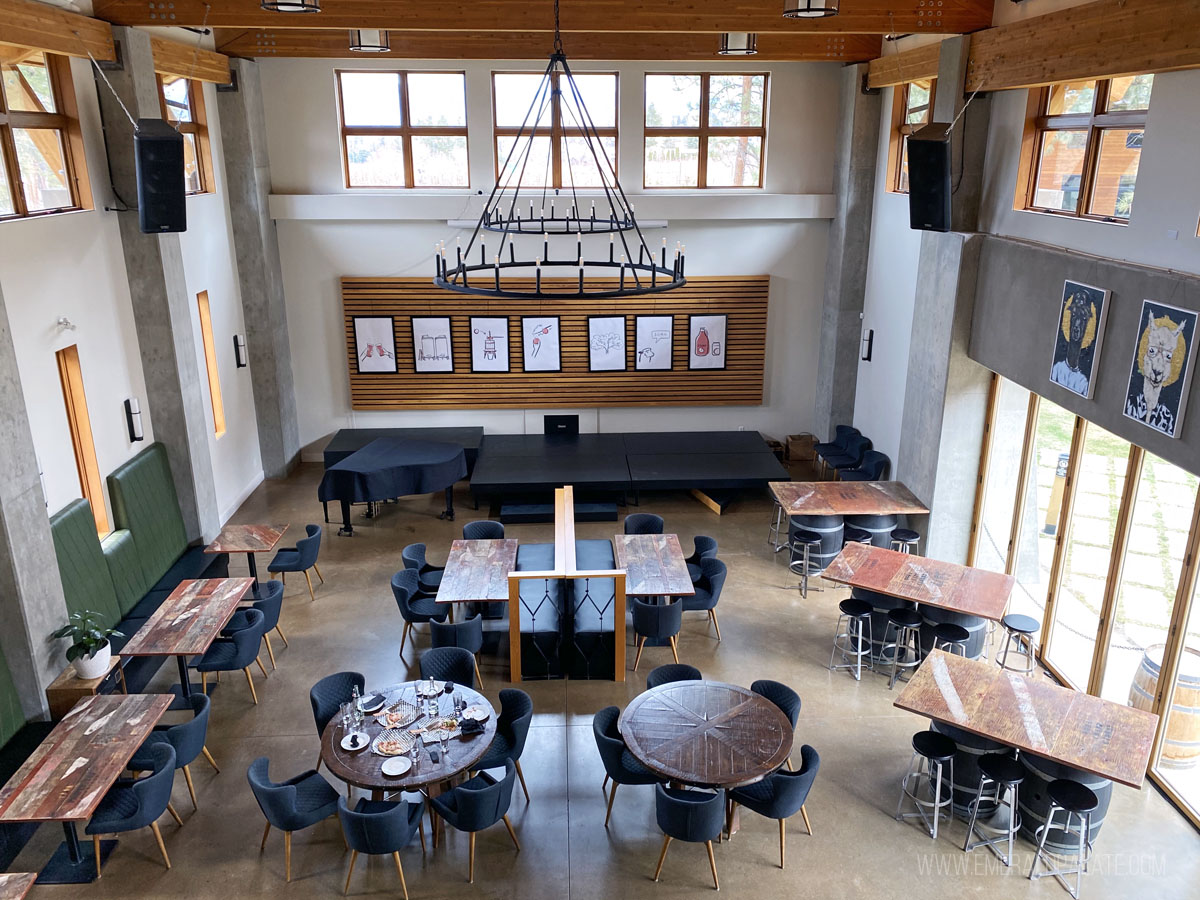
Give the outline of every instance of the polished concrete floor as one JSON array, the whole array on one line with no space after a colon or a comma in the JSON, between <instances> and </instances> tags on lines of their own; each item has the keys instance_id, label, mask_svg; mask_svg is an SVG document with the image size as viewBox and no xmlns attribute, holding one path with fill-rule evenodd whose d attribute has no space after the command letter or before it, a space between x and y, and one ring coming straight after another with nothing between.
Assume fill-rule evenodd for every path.
<instances>
[{"instance_id":1,"label":"polished concrete floor","mask_svg":"<svg viewBox=\"0 0 1200 900\"><path fill-rule=\"evenodd\" d=\"M1069 896L1052 880L1026 881L1031 848L1022 844L1015 869L1006 871L986 850L963 855L964 824L957 821L934 842L914 824L893 821L900 775L909 761L911 733L928 726L925 720L893 708L884 678L826 671L839 588L800 595L780 588L789 581L785 564L764 543L771 504L765 497L742 500L719 518L684 493L643 496L641 510L659 512L687 547L696 533L715 536L730 573L718 610L724 641L718 644L702 613L686 614L679 653L710 678L746 685L760 677L788 682L804 698L796 740L817 747L823 763L807 804L814 834L807 835L800 817L788 823L787 869L779 870L776 824L745 813L738 835L715 848L723 895L757 898L1055 898ZM217 775L201 759L193 767L200 808L193 812L182 776L176 777L174 803L186 822L181 829L166 816L160 821L174 868L165 870L149 830L123 836L100 881L85 887L37 887L31 896L212 898L216 900L274 894L300 898L333 896L343 889L348 861L334 818L294 836L293 883L285 886L282 836L273 832L263 855L258 850L264 822L244 778L247 765L259 755L271 758L271 775L279 780L313 766L319 749L307 695L312 682L335 670L361 670L370 686L405 680L415 673L414 653L396 656L402 624L388 585L405 543L424 540L439 564L465 521L478 516L460 490L458 523L438 521L439 496L405 499L343 539L328 527L319 563L326 580L311 603L302 578L289 579L282 622L291 648L275 643L279 668L265 680L256 674L260 705L254 706L242 676L226 676L214 697L208 745L222 769ZM423 855L417 843L401 853L412 898L473 896L530 900L699 896L713 888L701 846L673 843L659 884L650 880L661 843L649 787L621 788L609 829L604 828L603 772L591 732L592 713L608 704L624 705L643 688L646 670L671 659L668 649L648 649L625 683L575 681L523 682L535 703L535 718L522 763L533 799L528 805L516 790L510 815L523 847L517 854L501 825L478 836L475 885L466 883L467 836L452 833L442 846ZM1083 889L1087 898L1200 897L1200 834L1148 783L1140 791L1118 786ZM320 522L315 492L320 466L304 465L288 480L265 483L238 512L235 522ZM351 895L398 896L399 886L390 860L360 860L350 886ZM56 827L43 827L11 870L37 870L62 835ZM485 693L494 701L507 676L507 658L484 658ZM511 526L510 534L522 540L550 540L551 526ZM610 537L620 523L579 524L580 537ZM230 565L235 574L246 571L243 556ZM428 635L419 634L418 650L428 647ZM159 673L164 687L175 666Z\"/></svg>"}]
</instances>

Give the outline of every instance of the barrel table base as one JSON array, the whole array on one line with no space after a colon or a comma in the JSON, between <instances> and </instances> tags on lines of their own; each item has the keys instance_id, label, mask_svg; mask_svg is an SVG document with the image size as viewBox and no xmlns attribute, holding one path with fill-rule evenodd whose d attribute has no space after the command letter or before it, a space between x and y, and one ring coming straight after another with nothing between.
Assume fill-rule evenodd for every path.
<instances>
[{"instance_id":1,"label":"barrel table base","mask_svg":"<svg viewBox=\"0 0 1200 900\"><path fill-rule=\"evenodd\" d=\"M1094 792L1100 802L1092 814L1088 840L1094 843L1103 824L1111 801L1112 781L1027 753L1021 753L1020 760L1027 774L1021 788L1019 806L1022 820L1020 834L1033 843L1037 843L1036 830L1045 824L1050 807L1048 788L1052 781L1062 778L1077 781ZM1050 830L1045 846L1051 852L1062 855L1071 856L1078 853L1078 835L1068 835L1062 828L1055 827ZM1062 821L1061 813L1055 820L1056 824Z\"/></svg>"},{"instance_id":2,"label":"barrel table base","mask_svg":"<svg viewBox=\"0 0 1200 900\"><path fill-rule=\"evenodd\" d=\"M942 722L934 721L931 729L948 737L955 742L957 748L954 760L955 781L952 787L953 807L954 815L965 821L970 817L969 805L974 801L980 782L979 759L986 754L1007 752L1009 748L1005 745L964 731ZM997 805L991 797L985 795L980 802L978 821L985 825L997 810Z\"/></svg>"}]
</instances>

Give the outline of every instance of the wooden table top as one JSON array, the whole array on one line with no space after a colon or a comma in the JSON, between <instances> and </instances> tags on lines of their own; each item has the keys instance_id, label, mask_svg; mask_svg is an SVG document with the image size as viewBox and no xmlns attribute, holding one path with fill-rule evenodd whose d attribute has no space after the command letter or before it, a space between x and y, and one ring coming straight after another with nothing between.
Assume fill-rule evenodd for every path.
<instances>
[{"instance_id":1,"label":"wooden table top","mask_svg":"<svg viewBox=\"0 0 1200 900\"><path fill-rule=\"evenodd\" d=\"M1109 701L1050 682L999 669L994 663L972 660L938 650L929 655L894 702L895 706L1080 770L1136 788L1142 785L1155 735L1158 715Z\"/></svg>"},{"instance_id":2,"label":"wooden table top","mask_svg":"<svg viewBox=\"0 0 1200 900\"><path fill-rule=\"evenodd\" d=\"M686 681L666 684L638 695L620 716L619 729L631 753L647 767L669 779L700 786L731 787L755 783L785 763L791 752L794 733L789 720L774 703L744 687L709 681Z\"/></svg>"},{"instance_id":3,"label":"wooden table top","mask_svg":"<svg viewBox=\"0 0 1200 900\"><path fill-rule=\"evenodd\" d=\"M770 488L775 498L779 501L787 515L892 515L929 513L928 509L903 483L894 481L860 482L821 481L817 482L770 482Z\"/></svg>"},{"instance_id":4,"label":"wooden table top","mask_svg":"<svg viewBox=\"0 0 1200 900\"><path fill-rule=\"evenodd\" d=\"M692 596L695 591L677 535L673 534L645 535L632 535L618 534L613 537L614 556L617 569L623 569L627 572L626 595L641 596Z\"/></svg>"},{"instance_id":5,"label":"wooden table top","mask_svg":"<svg viewBox=\"0 0 1200 900\"><path fill-rule=\"evenodd\" d=\"M181 583L122 648L121 656L167 656L203 654L217 637L255 581L251 577L190 580Z\"/></svg>"},{"instance_id":6,"label":"wooden table top","mask_svg":"<svg viewBox=\"0 0 1200 900\"><path fill-rule=\"evenodd\" d=\"M265 552L275 549L289 525L265 525L243 524L225 526L214 541L205 548L204 553Z\"/></svg>"},{"instance_id":7,"label":"wooden table top","mask_svg":"<svg viewBox=\"0 0 1200 900\"><path fill-rule=\"evenodd\" d=\"M453 541L436 597L438 603L495 602L508 600L508 574L516 569L517 539L494 540L457 540Z\"/></svg>"},{"instance_id":8,"label":"wooden table top","mask_svg":"<svg viewBox=\"0 0 1200 900\"><path fill-rule=\"evenodd\" d=\"M109 788L121 775L132 757L173 700L172 696L164 694L107 694L82 698L56 726L0 791L0 822L84 821L91 816Z\"/></svg>"},{"instance_id":9,"label":"wooden table top","mask_svg":"<svg viewBox=\"0 0 1200 900\"><path fill-rule=\"evenodd\" d=\"M0 875L0 900L22 900L29 892L37 878L37 873L8 873Z\"/></svg>"},{"instance_id":10,"label":"wooden table top","mask_svg":"<svg viewBox=\"0 0 1200 900\"><path fill-rule=\"evenodd\" d=\"M858 543L849 543L821 574L824 579L964 614L999 621L1005 613L1015 582L1015 577Z\"/></svg>"},{"instance_id":11,"label":"wooden table top","mask_svg":"<svg viewBox=\"0 0 1200 900\"><path fill-rule=\"evenodd\" d=\"M454 737L450 740L448 754L435 764L431 761L427 747L422 746L418 771L401 777L394 777L383 774L381 767L386 758L373 752L368 745L384 729L373 716L366 716L367 745L363 750L345 751L339 744L345 735L339 714L329 722L321 737L321 759L335 777L362 789L376 791L414 791L431 784L440 784L469 769L482 758L491 745L497 729L497 716L493 707L483 695L463 685L456 685L454 694L466 698L469 705L479 705L491 711L482 733L465 739ZM418 706L415 681L389 686L377 692L386 694L388 706L402 698ZM444 709L450 709L450 698L443 695L439 702Z\"/></svg>"}]
</instances>

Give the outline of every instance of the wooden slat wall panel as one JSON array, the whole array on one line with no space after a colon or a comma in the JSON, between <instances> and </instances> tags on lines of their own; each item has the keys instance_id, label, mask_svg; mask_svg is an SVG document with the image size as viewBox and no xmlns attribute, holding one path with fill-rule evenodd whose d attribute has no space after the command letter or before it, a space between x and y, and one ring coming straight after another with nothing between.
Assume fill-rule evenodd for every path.
<instances>
[{"instance_id":1,"label":"wooden slat wall panel","mask_svg":"<svg viewBox=\"0 0 1200 900\"><path fill-rule=\"evenodd\" d=\"M342 291L346 349L353 409L362 410L719 405L760 405L763 397L769 276L692 277L684 287L662 294L616 299L501 301L450 293L435 287L429 279L375 278L342 278ZM356 374L353 316L394 316L398 374ZM559 315L562 371L558 373L523 373L520 334L520 316ZM450 316L454 373L414 373L411 316ZM469 319L473 316L506 316L509 320L510 373L471 373ZM623 372L588 372L588 315L625 315L628 369ZM688 314L727 314L726 370L687 370ZM635 315L673 315L673 370L634 371ZM604 284L608 279L589 279L589 284Z\"/></svg>"}]
</instances>

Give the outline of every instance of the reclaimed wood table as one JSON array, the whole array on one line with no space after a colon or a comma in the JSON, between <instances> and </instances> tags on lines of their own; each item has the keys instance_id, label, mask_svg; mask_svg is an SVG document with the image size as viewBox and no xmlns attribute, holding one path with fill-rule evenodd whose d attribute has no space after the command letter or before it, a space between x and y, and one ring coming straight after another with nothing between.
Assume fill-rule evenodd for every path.
<instances>
[{"instance_id":1,"label":"reclaimed wood table","mask_svg":"<svg viewBox=\"0 0 1200 900\"><path fill-rule=\"evenodd\" d=\"M61 720L0 791L0 823L41 823L55 821L62 823L66 838L38 876L39 883L56 884L88 883L95 879L97 867L92 848L80 846L75 824L88 820L170 704L171 696L162 694L108 695L85 697ZM101 841L101 866L118 841Z\"/></svg>"},{"instance_id":2,"label":"reclaimed wood table","mask_svg":"<svg viewBox=\"0 0 1200 900\"><path fill-rule=\"evenodd\" d=\"M963 614L999 622L1004 615L1016 580L1013 576L978 569L858 543L849 543L822 573L823 579Z\"/></svg>"},{"instance_id":3,"label":"reclaimed wood table","mask_svg":"<svg viewBox=\"0 0 1200 900\"><path fill-rule=\"evenodd\" d=\"M1158 722L1158 715L999 668L995 665L936 650L928 656L892 705L1073 768L1136 788L1140 788L1146 772Z\"/></svg>"},{"instance_id":4,"label":"reclaimed wood table","mask_svg":"<svg viewBox=\"0 0 1200 900\"><path fill-rule=\"evenodd\" d=\"M902 482L888 481L865 482L821 481L817 482L771 482L769 486L774 497L780 503L786 516L805 515L911 515L929 513L928 509Z\"/></svg>"},{"instance_id":5,"label":"reclaimed wood table","mask_svg":"<svg viewBox=\"0 0 1200 900\"><path fill-rule=\"evenodd\" d=\"M269 552L277 546L288 528L288 525L264 525L245 524L241 525L225 525L215 540L203 550L208 554L231 553L246 553L250 576L253 580L255 589L258 585L258 575L255 554L259 552Z\"/></svg>"},{"instance_id":6,"label":"reclaimed wood table","mask_svg":"<svg viewBox=\"0 0 1200 900\"><path fill-rule=\"evenodd\" d=\"M673 534L643 535L617 534L613 539L616 568L625 570L627 574L626 591L628 595L652 597L692 596L695 591L677 535Z\"/></svg>"},{"instance_id":7,"label":"reclaimed wood table","mask_svg":"<svg viewBox=\"0 0 1200 900\"><path fill-rule=\"evenodd\" d=\"M9 873L0 875L0 900L23 900L29 892L37 878L36 873Z\"/></svg>"},{"instance_id":8,"label":"reclaimed wood table","mask_svg":"<svg viewBox=\"0 0 1200 900\"><path fill-rule=\"evenodd\" d=\"M790 756L794 735L789 719L774 703L744 687L712 681L686 681L666 684L638 695L623 712L617 725L631 753L643 765L667 779L696 786L729 788L756 783L785 763Z\"/></svg>"},{"instance_id":9,"label":"reclaimed wood table","mask_svg":"<svg viewBox=\"0 0 1200 900\"><path fill-rule=\"evenodd\" d=\"M163 602L155 612L122 648L121 656L177 656L180 677L179 694L185 703L190 700L193 690L187 666L190 657L204 654L228 622L244 597L254 584L253 577L189 580L182 582Z\"/></svg>"},{"instance_id":10,"label":"reclaimed wood table","mask_svg":"<svg viewBox=\"0 0 1200 900\"><path fill-rule=\"evenodd\" d=\"M494 540L454 540L452 545L435 599L439 603L451 604L449 615L453 616L454 604L470 602L508 602L508 574L515 570L518 542L515 538Z\"/></svg>"}]
</instances>

